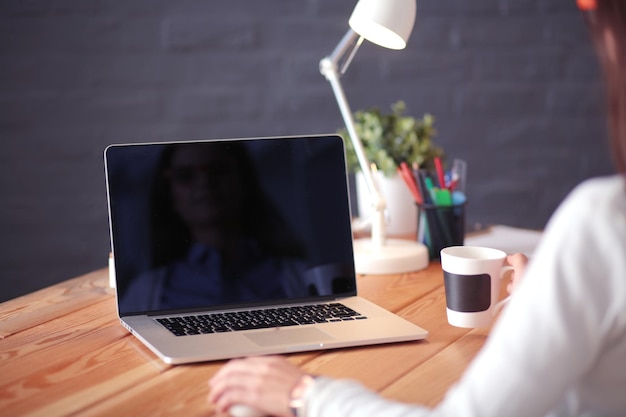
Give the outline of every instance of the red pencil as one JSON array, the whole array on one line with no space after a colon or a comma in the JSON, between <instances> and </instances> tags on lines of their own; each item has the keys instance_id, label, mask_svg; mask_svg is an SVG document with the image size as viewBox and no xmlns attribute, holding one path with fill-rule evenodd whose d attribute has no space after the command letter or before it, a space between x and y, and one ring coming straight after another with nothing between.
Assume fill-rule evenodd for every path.
<instances>
[{"instance_id":1,"label":"red pencil","mask_svg":"<svg viewBox=\"0 0 626 417\"><path fill-rule=\"evenodd\" d=\"M419 204L423 204L423 199L420 193L416 183L416 179L414 177L412 172L406 163L402 162L397 170L403 179L409 190L413 196L415 201Z\"/></svg>"},{"instance_id":2,"label":"red pencil","mask_svg":"<svg viewBox=\"0 0 626 417\"><path fill-rule=\"evenodd\" d=\"M444 172L441 160L438 156L434 158L435 167L438 179L439 184L439 188L442 189L446 188Z\"/></svg>"}]
</instances>

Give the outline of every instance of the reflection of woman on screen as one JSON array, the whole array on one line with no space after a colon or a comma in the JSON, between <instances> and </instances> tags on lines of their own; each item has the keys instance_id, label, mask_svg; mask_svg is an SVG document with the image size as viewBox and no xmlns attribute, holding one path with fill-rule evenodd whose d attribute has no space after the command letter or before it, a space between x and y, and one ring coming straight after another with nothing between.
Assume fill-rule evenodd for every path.
<instances>
[{"instance_id":1,"label":"reflection of woman on screen","mask_svg":"<svg viewBox=\"0 0 626 417\"><path fill-rule=\"evenodd\" d=\"M244 148L237 142L213 142L211 143L174 145L167 148L158 165L151 196L152 212L151 223L152 269L132 282L123 297L122 311L139 311L150 308L171 309L204 306L210 304L274 299L287 295L307 295L296 285L299 266L297 259L303 255L300 245L291 235L286 225L264 196L257 181L253 167Z\"/></svg>"}]
</instances>

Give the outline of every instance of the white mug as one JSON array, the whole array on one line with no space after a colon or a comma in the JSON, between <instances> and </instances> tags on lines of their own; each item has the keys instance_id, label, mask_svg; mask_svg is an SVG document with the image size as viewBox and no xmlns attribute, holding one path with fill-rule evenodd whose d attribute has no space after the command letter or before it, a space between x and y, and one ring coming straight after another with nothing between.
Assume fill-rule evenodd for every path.
<instances>
[{"instance_id":1,"label":"white mug","mask_svg":"<svg viewBox=\"0 0 626 417\"><path fill-rule=\"evenodd\" d=\"M442 249L440 253L445 285L447 318L449 323L454 326L468 328L488 327L499 310L511 297L498 301L500 294L500 284L505 272L514 268L504 265L507 254L500 250L491 248L472 246L453 246Z\"/></svg>"}]
</instances>

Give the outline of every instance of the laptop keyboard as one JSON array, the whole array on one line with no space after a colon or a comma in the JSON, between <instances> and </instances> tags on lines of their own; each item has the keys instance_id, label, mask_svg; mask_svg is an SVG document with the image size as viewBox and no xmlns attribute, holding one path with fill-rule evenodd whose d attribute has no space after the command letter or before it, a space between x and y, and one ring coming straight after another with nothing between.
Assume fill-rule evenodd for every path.
<instances>
[{"instance_id":1,"label":"laptop keyboard","mask_svg":"<svg viewBox=\"0 0 626 417\"><path fill-rule=\"evenodd\" d=\"M303 305L287 307L232 312L170 317L155 319L163 326L177 336L192 335L280 327L304 325L308 324L337 322L342 321L367 319L367 317L340 303L331 303L329 304Z\"/></svg>"}]
</instances>

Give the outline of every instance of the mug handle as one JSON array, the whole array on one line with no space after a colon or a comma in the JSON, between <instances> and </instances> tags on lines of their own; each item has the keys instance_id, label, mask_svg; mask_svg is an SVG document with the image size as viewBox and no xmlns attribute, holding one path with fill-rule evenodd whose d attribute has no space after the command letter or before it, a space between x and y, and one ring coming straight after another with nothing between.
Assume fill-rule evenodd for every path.
<instances>
[{"instance_id":1,"label":"mug handle","mask_svg":"<svg viewBox=\"0 0 626 417\"><path fill-rule=\"evenodd\" d=\"M507 296L507 297L495 304L492 314L494 316L498 313L505 304L510 300L511 296ZM506 265L502 267L500 275L500 279L503 279L506 272L515 270L512 266L510 266Z\"/></svg>"}]
</instances>

